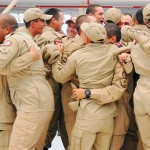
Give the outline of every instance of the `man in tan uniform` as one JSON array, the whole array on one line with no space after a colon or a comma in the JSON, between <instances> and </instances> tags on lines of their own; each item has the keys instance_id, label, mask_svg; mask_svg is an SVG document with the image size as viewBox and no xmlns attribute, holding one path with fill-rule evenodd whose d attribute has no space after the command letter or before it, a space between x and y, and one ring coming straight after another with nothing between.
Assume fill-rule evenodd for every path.
<instances>
[{"instance_id":1,"label":"man in tan uniform","mask_svg":"<svg viewBox=\"0 0 150 150\"><path fill-rule=\"evenodd\" d=\"M76 75L74 78L67 82L63 84L62 85L62 92L61 90L62 102L64 111L65 123L69 140L69 144L70 146L71 135L72 129L73 129L76 118L76 112L73 111L69 108L68 103L71 101L72 97L72 87L70 83L72 83L78 87L79 85L78 78L77 80ZM66 62L68 57L73 53L79 49L83 48L85 45L83 37L84 37L84 33L83 32L80 28L80 27L83 22L87 22L87 23L96 21L95 17L92 16L82 15L78 17L76 21L76 29L78 33L75 37L63 43L64 47L64 51L62 55L61 61L64 65Z\"/></svg>"},{"instance_id":2,"label":"man in tan uniform","mask_svg":"<svg viewBox=\"0 0 150 150\"><path fill-rule=\"evenodd\" d=\"M74 38L76 36L77 32L75 25L75 24L77 17L75 16L73 17L72 17L66 21L67 27L66 31L68 39L69 38Z\"/></svg>"},{"instance_id":3,"label":"man in tan uniform","mask_svg":"<svg viewBox=\"0 0 150 150\"><path fill-rule=\"evenodd\" d=\"M47 77L48 81L52 87L53 93L54 93L55 109L51 122L50 122L47 136L45 144L45 150L51 147L52 142L55 136L59 126L61 138L64 146L67 150L68 145L68 141L66 129L64 121L64 117L61 100L61 85L54 80L52 76L48 75L50 76ZM53 15L53 17L51 19L46 21L47 25L43 30L42 34L39 35L35 37L36 42L40 47L44 46L48 44L56 45L60 43L62 43L62 36L57 32L61 31L61 28L63 24L63 14L60 10L55 8L50 8L52 9L47 9L45 12L45 14L49 15ZM49 71L51 69L47 66L46 66Z\"/></svg>"},{"instance_id":4,"label":"man in tan uniform","mask_svg":"<svg viewBox=\"0 0 150 150\"><path fill-rule=\"evenodd\" d=\"M133 111L134 111L133 99L133 95L130 101L131 108L130 125L127 133L125 139L124 144L122 148L122 150L127 150L125 149L132 150L141 150L143 149L143 145L141 139L141 137L137 135L138 129L137 124L135 120L135 115ZM146 33L148 30L147 26L144 24L143 15L142 10L143 12L143 8L139 9L135 14L136 20L136 24L131 28L135 30L136 32L136 29L139 33L139 31L142 32ZM134 89L135 89L137 81L139 77L139 75L134 71L133 75ZM134 39L129 38L132 40ZM138 142L138 146L137 144Z\"/></svg>"},{"instance_id":5,"label":"man in tan uniform","mask_svg":"<svg viewBox=\"0 0 150 150\"><path fill-rule=\"evenodd\" d=\"M0 94L1 92L1 103L0 108L1 106L0 125L0 150L8 150L9 143L10 139L10 136L12 128L16 115L16 110L11 100L10 95L9 89L7 81L6 76L2 75L0 76L1 80L0 84L1 89ZM13 33L16 29L18 26L17 22L14 17L8 14L1 14L0 17L1 34L0 35L0 43L2 43L4 41L5 37L9 36L11 36L7 34L13 34ZM26 65L26 62L22 60L25 60L29 58L27 57L33 56L33 61L35 61L40 58L38 57L40 56L38 51L32 47L31 46L30 52L27 53L20 57L14 59L11 63L11 68L18 68L16 69L15 70L17 71L24 65ZM11 69L11 71L15 71L14 70L14 69Z\"/></svg>"},{"instance_id":6,"label":"man in tan uniform","mask_svg":"<svg viewBox=\"0 0 150 150\"><path fill-rule=\"evenodd\" d=\"M86 47L75 52L69 57L65 66L61 65L59 62L53 65L52 71L54 78L59 82L65 82L71 79L73 74L76 73L78 77L80 87L86 89L86 95L87 95L85 99L80 100L80 104L78 108L77 116L74 128L73 129L71 137L71 150L75 149L82 150L90 150L93 148L97 150L103 150L101 149L109 150L109 148L113 132L114 126L114 119L113 119L116 115L116 107L114 102L121 97L125 89L121 83L127 82L122 76L123 70L117 58L112 54L118 52L118 48L114 45L103 44L104 40L106 37L106 31L104 27L100 24L96 23L82 23L81 28L85 33L86 35L84 39L86 43ZM100 92L102 94L99 98L94 91L90 91L89 89L93 89L95 88L102 88ZM119 81L116 87L115 80ZM110 85L114 82L114 86Z\"/></svg>"},{"instance_id":7,"label":"man in tan uniform","mask_svg":"<svg viewBox=\"0 0 150 150\"><path fill-rule=\"evenodd\" d=\"M136 74L137 72L140 76L138 80L137 85L135 89L134 96L134 110L138 126L142 140L144 148L146 150L150 149L150 139L149 134L150 130L149 107L150 103L149 100L150 96L149 91L149 79L150 72L149 67L150 69L149 62L149 56L150 42L148 42L150 37L150 30L147 34L147 36L142 35L141 33L136 35L135 39L136 37L137 42L132 48L131 54L132 60L135 68ZM145 6L143 10L143 15L144 21L149 29L150 29L150 4L149 4Z\"/></svg>"},{"instance_id":8,"label":"man in tan uniform","mask_svg":"<svg viewBox=\"0 0 150 150\"><path fill-rule=\"evenodd\" d=\"M12 128L16 115L16 111L14 106L11 101L10 96L8 85L7 81L6 76L2 75L0 75L0 150L8 150L9 143L10 137L11 132ZM0 44L2 44L5 39L5 36L9 34L15 30L18 26L17 22L13 16L6 14L1 14L0 17Z\"/></svg>"},{"instance_id":9,"label":"man in tan uniform","mask_svg":"<svg viewBox=\"0 0 150 150\"><path fill-rule=\"evenodd\" d=\"M21 29L17 31L5 40L1 48L0 61L1 59L0 66L1 74L7 75L8 82L10 90L11 98L17 110L17 116L14 123L13 127L10 141L9 150L21 150L26 149L31 150L38 149L42 150L44 143L49 122L52 116L54 109L53 94L51 88L46 80L45 75L44 66L42 58L41 59L40 49L35 45L37 51L39 49L40 59L33 61L33 56L30 55L19 62L24 63L23 67L20 63L20 70L14 68L17 66L13 66L11 61L16 59L20 60L20 58L28 52L31 47L35 43L33 39L34 36L42 32L44 25L45 25L44 20L49 20L52 16L48 15L44 15L40 9L36 8L32 8L27 10L24 14L24 19L26 27Z\"/></svg>"},{"instance_id":10,"label":"man in tan uniform","mask_svg":"<svg viewBox=\"0 0 150 150\"><path fill-rule=\"evenodd\" d=\"M119 112L117 117L115 119L115 127L114 134L112 140L110 149L113 150L120 150L124 142L124 139L126 134L129 127L130 115L130 104L129 102L133 93L133 86L132 71L133 67L131 62L131 67L130 71L127 71L126 69L128 65L126 61L125 63L123 60L122 64L127 74L128 87L127 88L122 97L119 101L116 102L117 106ZM104 17L105 22L110 22L115 24L119 26L117 27L121 27L121 23L122 13L119 9L115 8L109 8L105 13L105 19ZM123 49L127 47L129 52L131 48L131 43L124 42L121 40L122 41L115 44L120 48L118 49ZM121 34L122 38L126 38L122 35Z\"/></svg>"},{"instance_id":11,"label":"man in tan uniform","mask_svg":"<svg viewBox=\"0 0 150 150\"><path fill-rule=\"evenodd\" d=\"M119 116L115 117L115 129L113 137L113 142L112 140L110 149L113 150L120 150L121 147L123 143L125 134L124 133L128 128L128 117L125 111L126 111L126 108L123 107L127 107L125 103L124 99L122 99L116 102ZM105 43L109 44L112 43L116 43L116 41L120 41L121 37L121 33L119 27L116 25L111 23L107 23L105 26L107 33L107 37L105 41ZM78 89L74 89L73 91L74 95L77 99L81 99L86 97L85 93L85 89L81 89L82 88ZM127 48L122 46L122 47L118 48L124 50ZM97 88L96 90L98 91Z\"/></svg>"}]
</instances>

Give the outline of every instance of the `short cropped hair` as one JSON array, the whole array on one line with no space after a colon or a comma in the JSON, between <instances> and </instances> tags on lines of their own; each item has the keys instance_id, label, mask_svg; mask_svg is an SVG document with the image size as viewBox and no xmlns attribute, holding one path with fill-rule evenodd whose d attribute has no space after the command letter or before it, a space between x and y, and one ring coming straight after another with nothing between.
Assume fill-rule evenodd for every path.
<instances>
[{"instance_id":1,"label":"short cropped hair","mask_svg":"<svg viewBox=\"0 0 150 150\"><path fill-rule=\"evenodd\" d=\"M106 23L105 26L104 26L107 32L108 39L109 38L113 37L111 36L116 36L116 42L119 42L121 39L121 31L119 27L117 27L119 26L113 23Z\"/></svg>"},{"instance_id":2,"label":"short cropped hair","mask_svg":"<svg viewBox=\"0 0 150 150\"><path fill-rule=\"evenodd\" d=\"M47 9L44 13L44 14L53 15L51 19L50 20L46 20L46 23L49 25L50 24L52 19L55 18L57 20L58 20L60 16L59 13L60 12L62 11L56 8L49 8L51 9Z\"/></svg>"},{"instance_id":3,"label":"short cropped hair","mask_svg":"<svg viewBox=\"0 0 150 150\"><path fill-rule=\"evenodd\" d=\"M136 17L136 21L137 19L138 24L144 24L143 17L143 8L142 8L138 10L135 15Z\"/></svg>"},{"instance_id":4,"label":"short cropped hair","mask_svg":"<svg viewBox=\"0 0 150 150\"><path fill-rule=\"evenodd\" d=\"M87 15L82 15L78 16L78 18L76 20L75 26L78 34L80 35L81 30L80 27L83 22L85 22L89 23L90 21L90 20Z\"/></svg>"},{"instance_id":5,"label":"short cropped hair","mask_svg":"<svg viewBox=\"0 0 150 150\"><path fill-rule=\"evenodd\" d=\"M86 10L86 14L91 14L89 13L94 14L96 10L94 9L98 7L103 7L100 5L96 4L92 4L88 6Z\"/></svg>"}]
</instances>

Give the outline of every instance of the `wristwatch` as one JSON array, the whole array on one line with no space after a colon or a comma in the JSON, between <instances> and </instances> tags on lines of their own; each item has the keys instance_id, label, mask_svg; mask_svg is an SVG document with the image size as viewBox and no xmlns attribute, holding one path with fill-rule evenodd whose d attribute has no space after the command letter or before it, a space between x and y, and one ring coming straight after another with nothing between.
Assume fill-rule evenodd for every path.
<instances>
[{"instance_id":1,"label":"wristwatch","mask_svg":"<svg viewBox=\"0 0 150 150\"><path fill-rule=\"evenodd\" d=\"M90 89L86 89L85 92L86 98L90 98L91 97L91 93Z\"/></svg>"}]
</instances>

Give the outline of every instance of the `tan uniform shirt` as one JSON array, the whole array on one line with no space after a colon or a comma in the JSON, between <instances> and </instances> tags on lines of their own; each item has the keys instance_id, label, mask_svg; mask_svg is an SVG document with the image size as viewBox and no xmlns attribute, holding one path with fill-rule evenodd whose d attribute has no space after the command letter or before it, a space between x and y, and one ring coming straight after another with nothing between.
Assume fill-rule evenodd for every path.
<instances>
[{"instance_id":1,"label":"tan uniform shirt","mask_svg":"<svg viewBox=\"0 0 150 150\"><path fill-rule=\"evenodd\" d=\"M133 61L136 73L140 74L141 75L150 75L150 65L149 61L150 57L150 39L149 41L150 33L148 36L142 35L141 35L139 39L138 37L138 42L140 42L135 44L137 45L133 45L132 50L131 48L131 53L132 61Z\"/></svg>"},{"instance_id":2,"label":"tan uniform shirt","mask_svg":"<svg viewBox=\"0 0 150 150\"><path fill-rule=\"evenodd\" d=\"M76 38L71 38L69 39L65 38L62 40L64 48L64 52L63 52L61 60L63 63L66 63L68 57L74 52L79 49L83 48L85 45L83 40L78 34L74 37Z\"/></svg>"},{"instance_id":3,"label":"tan uniform shirt","mask_svg":"<svg viewBox=\"0 0 150 150\"><path fill-rule=\"evenodd\" d=\"M57 44L57 42L61 42L61 39L62 37L57 34L57 32L52 28L48 26L44 26L46 27L44 28L42 34L38 35L34 38L38 46L42 47L43 46L47 44ZM59 39L60 41L58 41Z\"/></svg>"},{"instance_id":4,"label":"tan uniform shirt","mask_svg":"<svg viewBox=\"0 0 150 150\"><path fill-rule=\"evenodd\" d=\"M146 25L135 25L131 27L133 28L132 29L140 31L143 31L148 32L149 29L148 29Z\"/></svg>"},{"instance_id":5,"label":"tan uniform shirt","mask_svg":"<svg viewBox=\"0 0 150 150\"><path fill-rule=\"evenodd\" d=\"M53 95L51 89L51 88L45 78L45 70L43 62L42 57L38 60L34 62L33 63L30 55L30 58L26 60L24 58L26 57L20 57L24 55L27 56L27 52L28 52L32 44L36 44L35 43L31 34L28 30L28 29L23 28L22 31L16 31L15 34L11 35L6 41L4 41L3 47L0 48L1 53L0 54L0 66L1 74L7 75L11 96L12 101L15 105L17 109L17 111L23 112L46 111L53 111L54 109ZM19 63L21 58L23 61L21 65L17 65L22 67L19 72L18 70L11 67L9 66L14 66L16 69L16 65L11 65L11 61L15 60L16 58L15 64L19 59Z\"/></svg>"},{"instance_id":6,"label":"tan uniform shirt","mask_svg":"<svg viewBox=\"0 0 150 150\"><path fill-rule=\"evenodd\" d=\"M122 94L118 93L114 93L119 95L117 99L110 98L110 94L109 93L105 94L103 93L108 92L109 86L107 90L106 91L106 87L111 85L113 79L114 69L118 60L117 61L117 56L113 56L113 53L117 53L118 49L115 45L98 44L94 44L90 43L86 47L75 52L69 57L65 66L62 66L59 62L53 65L53 69L52 70L53 76L58 82L62 82L63 83L71 79L73 74L76 73L78 77L81 89L82 88L91 88L89 89L99 88L103 89L103 92L100 98L95 98L99 100L97 101L82 99L80 102L80 107L83 108L85 107L85 112L86 113L82 112L82 116L77 116L78 118L83 119L104 119L114 117L116 112L116 108L115 103L111 103L114 101L120 98ZM126 90L122 86L122 91ZM121 66L120 67L120 68L123 73L123 70ZM105 104L108 103L107 105L102 105ZM122 78L124 81L123 77Z\"/></svg>"}]
</instances>

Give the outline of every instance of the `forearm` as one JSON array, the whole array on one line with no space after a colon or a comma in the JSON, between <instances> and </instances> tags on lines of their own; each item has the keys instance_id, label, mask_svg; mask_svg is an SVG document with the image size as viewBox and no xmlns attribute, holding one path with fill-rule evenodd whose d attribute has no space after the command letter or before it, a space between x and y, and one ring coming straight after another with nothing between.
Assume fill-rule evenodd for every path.
<instances>
[{"instance_id":1,"label":"forearm","mask_svg":"<svg viewBox=\"0 0 150 150\"><path fill-rule=\"evenodd\" d=\"M27 68L28 67L33 63L33 58L32 54L28 52L28 53L25 54L12 60L10 63L5 66L6 67L1 68L1 74L4 75L9 75Z\"/></svg>"},{"instance_id":2,"label":"forearm","mask_svg":"<svg viewBox=\"0 0 150 150\"><path fill-rule=\"evenodd\" d=\"M52 73L53 77L56 81L60 83L64 83L70 80L71 78L72 80L73 75L75 72L74 66L73 68L70 64L71 63L66 63L68 64L64 65L61 63L59 62L61 61L57 61L56 63L52 65Z\"/></svg>"}]
</instances>

